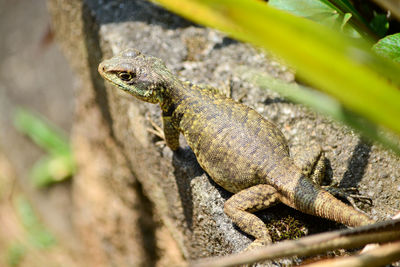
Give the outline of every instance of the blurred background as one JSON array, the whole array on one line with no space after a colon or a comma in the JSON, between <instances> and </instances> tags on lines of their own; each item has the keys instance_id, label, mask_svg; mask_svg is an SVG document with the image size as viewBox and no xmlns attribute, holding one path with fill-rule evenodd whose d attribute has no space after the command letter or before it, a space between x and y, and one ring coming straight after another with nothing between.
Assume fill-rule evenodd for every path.
<instances>
[{"instance_id":1,"label":"blurred background","mask_svg":"<svg viewBox=\"0 0 400 267\"><path fill-rule=\"evenodd\" d=\"M68 139L71 129L73 114L73 93L72 74L65 59L54 42L45 0L0 0L0 169L0 266L75 266L73 258L60 244L69 244L73 247L74 240L70 227L68 212L70 208L69 182L65 181L51 187L46 187L47 184L53 183L52 179L68 179L68 171L57 166L63 166L62 162L70 161ZM58 178L50 178L49 172L58 173ZM45 227L42 222L43 216L50 223ZM60 242L60 238L65 238L66 243ZM56 237L53 233L61 233L60 237ZM61 150L53 149L56 144ZM33 177L41 177L36 182Z\"/></svg>"}]
</instances>

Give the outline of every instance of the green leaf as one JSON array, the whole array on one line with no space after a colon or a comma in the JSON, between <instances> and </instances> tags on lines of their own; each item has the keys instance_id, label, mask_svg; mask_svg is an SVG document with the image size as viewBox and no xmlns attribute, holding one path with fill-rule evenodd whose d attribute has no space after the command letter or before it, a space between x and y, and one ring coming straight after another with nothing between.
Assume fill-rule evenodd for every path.
<instances>
[{"instance_id":1,"label":"green leaf","mask_svg":"<svg viewBox=\"0 0 400 267\"><path fill-rule=\"evenodd\" d=\"M373 47L373 49L376 53L393 60L393 61L400 62L400 33L390 35L378 41Z\"/></svg>"},{"instance_id":2,"label":"green leaf","mask_svg":"<svg viewBox=\"0 0 400 267\"><path fill-rule=\"evenodd\" d=\"M348 20L344 20L340 13L333 7L326 4L321 1L315 0L269 0L269 5L281 10L283 10L295 15L306 18L332 28L339 28L340 26L344 27L344 25Z\"/></svg>"},{"instance_id":3,"label":"green leaf","mask_svg":"<svg viewBox=\"0 0 400 267\"><path fill-rule=\"evenodd\" d=\"M68 141L64 134L58 129L54 126L49 123L44 119L30 111L26 110L20 107L15 113L14 118L14 124L19 131L29 136L36 144L40 146L44 149L53 154L61 154L70 153L70 149Z\"/></svg>"},{"instance_id":4,"label":"green leaf","mask_svg":"<svg viewBox=\"0 0 400 267\"><path fill-rule=\"evenodd\" d=\"M268 4L278 9L286 11L294 15L311 19L320 14L324 14L326 17L338 14L338 13L333 7L329 6L321 1L313 0L269 0Z\"/></svg>"},{"instance_id":5,"label":"green leaf","mask_svg":"<svg viewBox=\"0 0 400 267\"><path fill-rule=\"evenodd\" d=\"M359 31L364 37L371 38L364 35L370 32L365 22L360 15L348 1L339 0L330 0L332 1L324 0L269 0L269 5L281 10L283 10L295 15L306 18L334 29L342 31L348 35L355 38L359 38L360 36Z\"/></svg>"}]
</instances>

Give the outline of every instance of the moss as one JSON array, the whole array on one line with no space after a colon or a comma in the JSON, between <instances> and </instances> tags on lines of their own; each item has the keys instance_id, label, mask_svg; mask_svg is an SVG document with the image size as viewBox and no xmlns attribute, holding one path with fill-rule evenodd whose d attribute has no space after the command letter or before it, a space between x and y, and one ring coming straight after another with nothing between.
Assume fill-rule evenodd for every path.
<instances>
[{"instance_id":1,"label":"moss","mask_svg":"<svg viewBox=\"0 0 400 267\"><path fill-rule=\"evenodd\" d=\"M270 234L273 241L274 242L276 242L287 239L297 239L307 234L307 232L306 228L302 225L300 221L297 220L290 216L277 220L272 220L268 225L268 229Z\"/></svg>"}]
</instances>

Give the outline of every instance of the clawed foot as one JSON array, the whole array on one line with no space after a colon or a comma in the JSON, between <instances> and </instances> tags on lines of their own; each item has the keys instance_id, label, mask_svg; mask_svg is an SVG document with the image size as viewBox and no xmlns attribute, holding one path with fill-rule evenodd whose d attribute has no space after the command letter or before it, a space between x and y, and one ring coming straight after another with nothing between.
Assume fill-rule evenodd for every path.
<instances>
[{"instance_id":1,"label":"clawed foot","mask_svg":"<svg viewBox=\"0 0 400 267\"><path fill-rule=\"evenodd\" d=\"M355 209L360 212L364 213L365 212L358 208L355 202L360 202L365 204L372 205L372 199L366 196L360 194L357 188L353 187L345 188L340 188L337 183L334 183L328 186L322 186L323 190L324 189L336 197L343 198L347 200L353 207Z\"/></svg>"},{"instance_id":2,"label":"clawed foot","mask_svg":"<svg viewBox=\"0 0 400 267\"><path fill-rule=\"evenodd\" d=\"M147 128L147 131L155 135L160 138L162 139L158 141L154 144L157 146L162 147L167 144L166 143L163 129L159 126L148 116L145 118L149 121L153 128Z\"/></svg>"}]
</instances>

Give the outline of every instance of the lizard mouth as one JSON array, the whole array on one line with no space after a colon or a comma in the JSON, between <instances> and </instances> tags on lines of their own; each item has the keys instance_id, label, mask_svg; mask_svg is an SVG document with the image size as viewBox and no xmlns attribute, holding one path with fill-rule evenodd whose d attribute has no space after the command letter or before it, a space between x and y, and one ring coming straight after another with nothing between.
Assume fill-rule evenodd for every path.
<instances>
[{"instance_id":1,"label":"lizard mouth","mask_svg":"<svg viewBox=\"0 0 400 267\"><path fill-rule=\"evenodd\" d=\"M102 78L103 78L107 81L114 85L119 87L123 87L124 86L119 83L118 79L113 79L115 72L111 71L109 71L104 63L105 62L100 63L98 67L98 71Z\"/></svg>"},{"instance_id":2,"label":"lizard mouth","mask_svg":"<svg viewBox=\"0 0 400 267\"><path fill-rule=\"evenodd\" d=\"M99 74L104 78L109 81L110 81L110 77L109 79L108 75L106 75L106 68L104 64L103 63L103 62L99 64L98 69Z\"/></svg>"}]
</instances>

